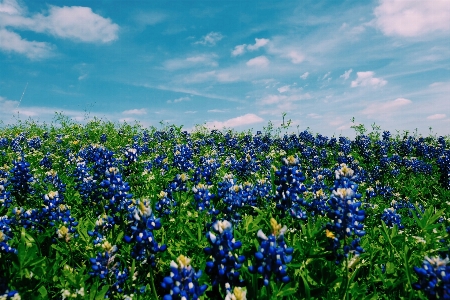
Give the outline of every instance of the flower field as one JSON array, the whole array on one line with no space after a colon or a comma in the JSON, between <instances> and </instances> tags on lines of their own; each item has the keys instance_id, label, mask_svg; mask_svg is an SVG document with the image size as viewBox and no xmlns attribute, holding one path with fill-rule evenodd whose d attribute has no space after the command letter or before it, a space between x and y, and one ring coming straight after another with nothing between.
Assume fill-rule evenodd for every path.
<instances>
[{"instance_id":1,"label":"flower field","mask_svg":"<svg viewBox=\"0 0 450 300\"><path fill-rule=\"evenodd\" d=\"M448 137L422 136L406 132L394 134L376 129L368 133L363 126L355 126L356 138L327 137L307 131L283 134L270 128L258 133L211 130L199 127L189 133L176 126L162 125L160 129L127 124L116 124L95 119L82 126L60 115L51 125L28 121L0 128L0 299L309 299L450 299L450 207L450 141Z\"/></svg>"}]
</instances>

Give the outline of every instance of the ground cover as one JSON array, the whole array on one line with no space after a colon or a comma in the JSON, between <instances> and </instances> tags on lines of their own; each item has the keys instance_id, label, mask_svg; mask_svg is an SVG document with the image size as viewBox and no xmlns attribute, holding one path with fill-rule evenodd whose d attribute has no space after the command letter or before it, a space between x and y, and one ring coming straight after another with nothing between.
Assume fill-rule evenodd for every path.
<instances>
[{"instance_id":1,"label":"ground cover","mask_svg":"<svg viewBox=\"0 0 450 300\"><path fill-rule=\"evenodd\" d=\"M230 130L210 130L199 126L189 134L180 127L162 124L160 128L143 128L139 125L117 124L96 119L81 125L59 115L52 124L37 124L31 120L0 128L0 299L248 299L446 299L450 297L449 232L450 154L448 137L422 136L405 132L394 135L375 126L370 133L362 125L354 126L357 138L327 137L306 131L290 133L287 127L275 131L269 126L262 132L238 132Z\"/></svg>"}]
</instances>

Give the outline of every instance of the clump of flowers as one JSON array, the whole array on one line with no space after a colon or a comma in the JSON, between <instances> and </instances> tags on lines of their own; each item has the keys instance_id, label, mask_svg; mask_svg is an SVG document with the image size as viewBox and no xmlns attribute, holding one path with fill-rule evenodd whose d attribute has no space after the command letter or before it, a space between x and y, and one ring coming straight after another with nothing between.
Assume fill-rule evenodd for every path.
<instances>
[{"instance_id":1,"label":"clump of flowers","mask_svg":"<svg viewBox=\"0 0 450 300\"><path fill-rule=\"evenodd\" d=\"M360 238L365 235L363 222L365 218L365 210L360 210L361 204L359 200L362 196L357 191L358 185L353 180L355 179L353 170L349 168L346 164L341 164L339 168L335 172L336 179L333 192L327 203L330 209L327 215L332 221L326 225L326 235L330 241L329 250L333 251L336 256L336 263L339 263L343 257L347 257L350 252L358 255L364 250L359 246ZM344 242L343 254L340 252L341 242Z\"/></svg>"},{"instance_id":2,"label":"clump of flowers","mask_svg":"<svg viewBox=\"0 0 450 300\"><path fill-rule=\"evenodd\" d=\"M260 241L260 245L259 250L255 253L256 263L255 265L249 267L250 273L258 273L262 275L264 285L267 286L273 273L275 275L276 281L281 281L286 284L290 279L287 273L287 268L286 264L290 262L292 259L293 248L287 246L284 240L284 235L287 230L286 226L281 227L273 217L270 221L272 229L272 234L266 236L261 229L258 231L257 235Z\"/></svg>"},{"instance_id":3,"label":"clump of flowers","mask_svg":"<svg viewBox=\"0 0 450 300\"><path fill-rule=\"evenodd\" d=\"M237 256L236 251L241 248L242 244L240 241L236 241L233 235L233 231L232 224L226 220L221 221L219 220L212 224L211 228L212 230L206 234L208 240L211 246L204 249L205 253L210 256L211 260L206 262L206 268L205 272L209 275L212 280L212 285L214 286L221 285L223 288L237 285L242 283L239 270L245 259L245 255Z\"/></svg>"},{"instance_id":4,"label":"clump of flowers","mask_svg":"<svg viewBox=\"0 0 450 300\"><path fill-rule=\"evenodd\" d=\"M13 248L9 245L7 243L8 240L12 238L12 232L10 227L11 221L7 216L3 216L1 217L0 218L0 253L12 253L17 254L17 249Z\"/></svg>"},{"instance_id":5,"label":"clump of flowers","mask_svg":"<svg viewBox=\"0 0 450 300\"><path fill-rule=\"evenodd\" d=\"M164 300L198 299L207 290L207 285L200 285L197 280L203 275L201 271L196 272L194 268L190 265L191 259L182 255L177 258L177 262L172 261L170 264L170 275L164 278L161 284L162 287L170 292L163 297Z\"/></svg>"},{"instance_id":6,"label":"clump of flowers","mask_svg":"<svg viewBox=\"0 0 450 300\"><path fill-rule=\"evenodd\" d=\"M388 208L384 209L383 213L381 217L381 218L386 225L390 228L394 227L396 224L399 229L403 229L404 227L401 223L401 215L398 214L395 209L391 207L392 208Z\"/></svg>"},{"instance_id":7,"label":"clump of flowers","mask_svg":"<svg viewBox=\"0 0 450 300\"><path fill-rule=\"evenodd\" d=\"M418 281L412 285L413 289L418 290L422 290L426 294L429 299L450 299L450 267L448 264L449 260L448 256L444 259L440 257L425 257L421 268L415 266L414 269L415 272L418 276Z\"/></svg>"},{"instance_id":8,"label":"clump of flowers","mask_svg":"<svg viewBox=\"0 0 450 300\"><path fill-rule=\"evenodd\" d=\"M150 207L149 201L145 200L132 200L133 205L130 206L128 217L129 224L128 228L129 230L127 234L124 238L125 242L134 244L131 254L132 257L138 260L150 264L153 268L155 265L155 254L166 250L166 245L159 245L154 238L153 231L161 228L161 223L159 218L155 218Z\"/></svg>"},{"instance_id":9,"label":"clump of flowers","mask_svg":"<svg viewBox=\"0 0 450 300\"><path fill-rule=\"evenodd\" d=\"M301 196L307 190L303 183L305 179L299 165L299 159L293 156L288 157L283 159L284 164L281 168L275 172L275 176L276 194L274 199L276 203L276 207L281 211L281 215L284 215L285 211L289 211L290 215L294 218L301 219L306 219L307 217L306 213L302 208L306 203Z\"/></svg>"}]
</instances>

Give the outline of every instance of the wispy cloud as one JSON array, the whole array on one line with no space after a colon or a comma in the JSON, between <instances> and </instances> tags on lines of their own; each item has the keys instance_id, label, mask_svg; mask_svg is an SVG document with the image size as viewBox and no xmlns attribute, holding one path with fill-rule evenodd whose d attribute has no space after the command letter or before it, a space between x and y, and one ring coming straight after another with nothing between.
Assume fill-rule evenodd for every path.
<instances>
[{"instance_id":1,"label":"wispy cloud","mask_svg":"<svg viewBox=\"0 0 450 300\"><path fill-rule=\"evenodd\" d=\"M277 89L280 93L282 93L286 92L290 90L290 86L288 85L284 85L286 86L283 86Z\"/></svg>"},{"instance_id":2,"label":"wispy cloud","mask_svg":"<svg viewBox=\"0 0 450 300\"><path fill-rule=\"evenodd\" d=\"M202 54L190 56L182 59L172 59L168 60L163 63L164 68L168 70L177 70L186 68L190 68L200 66L204 66L217 67L218 65L216 59L217 55L213 53L211 54Z\"/></svg>"},{"instance_id":3,"label":"wispy cloud","mask_svg":"<svg viewBox=\"0 0 450 300\"><path fill-rule=\"evenodd\" d=\"M265 120L260 117L251 113L224 121L214 121L208 122L206 123L206 127L211 128L220 128L218 129L232 127L232 128L240 126L253 124L262 122Z\"/></svg>"},{"instance_id":4,"label":"wispy cloud","mask_svg":"<svg viewBox=\"0 0 450 300\"><path fill-rule=\"evenodd\" d=\"M211 32L204 36L198 41L193 44L199 44L212 46L216 45L217 42L223 39L223 35L221 33L217 32Z\"/></svg>"},{"instance_id":5,"label":"wispy cloud","mask_svg":"<svg viewBox=\"0 0 450 300\"><path fill-rule=\"evenodd\" d=\"M264 38L260 38L262 39L256 38L255 39L255 43L251 45L243 44L235 46L234 50L232 52L232 56L238 56L243 54L247 51L246 50L250 51L254 51L257 50L262 47L266 46L269 42L271 40Z\"/></svg>"},{"instance_id":6,"label":"wispy cloud","mask_svg":"<svg viewBox=\"0 0 450 300\"><path fill-rule=\"evenodd\" d=\"M30 41L24 39L18 34L14 32L4 29L0 29L0 50L7 52L13 52L24 55L30 59L37 60L47 58L51 56L53 47L48 43L44 42Z\"/></svg>"},{"instance_id":7,"label":"wispy cloud","mask_svg":"<svg viewBox=\"0 0 450 300\"><path fill-rule=\"evenodd\" d=\"M191 100L190 97L182 97L172 100L167 100L167 103L177 103L185 101L189 101Z\"/></svg>"},{"instance_id":8,"label":"wispy cloud","mask_svg":"<svg viewBox=\"0 0 450 300\"><path fill-rule=\"evenodd\" d=\"M206 112L211 113L224 113L230 111L227 109L211 109L213 110L209 110Z\"/></svg>"},{"instance_id":9,"label":"wispy cloud","mask_svg":"<svg viewBox=\"0 0 450 300\"><path fill-rule=\"evenodd\" d=\"M380 87L386 85L387 81L383 79L374 77L374 72L372 71L367 71L365 72L357 72L357 79L351 82L351 87L366 86Z\"/></svg>"},{"instance_id":10,"label":"wispy cloud","mask_svg":"<svg viewBox=\"0 0 450 300\"><path fill-rule=\"evenodd\" d=\"M411 104L412 102L411 100L404 98L397 98L396 100L378 103L374 103L370 104L367 108L362 111L361 113L370 117L377 117L382 118L386 116L390 116L394 113L397 113L400 108Z\"/></svg>"},{"instance_id":11,"label":"wispy cloud","mask_svg":"<svg viewBox=\"0 0 450 300\"><path fill-rule=\"evenodd\" d=\"M251 45L248 45L247 48L249 51L253 51L257 50L262 47L266 45L269 41L269 39L261 38L262 39L255 38L255 44Z\"/></svg>"},{"instance_id":12,"label":"wispy cloud","mask_svg":"<svg viewBox=\"0 0 450 300\"><path fill-rule=\"evenodd\" d=\"M381 0L379 5L374 10L376 26L386 35L391 36L415 37L438 31L450 33L450 6L448 0L435 0L431 1L411 0L407 1L399 0Z\"/></svg>"},{"instance_id":13,"label":"wispy cloud","mask_svg":"<svg viewBox=\"0 0 450 300\"><path fill-rule=\"evenodd\" d=\"M304 80L308 78L309 74L309 72L306 72L304 73L299 77Z\"/></svg>"},{"instance_id":14,"label":"wispy cloud","mask_svg":"<svg viewBox=\"0 0 450 300\"><path fill-rule=\"evenodd\" d=\"M139 12L135 17L136 22L140 25L143 26L154 25L162 22L167 19L167 15L165 13L157 12Z\"/></svg>"},{"instance_id":15,"label":"wispy cloud","mask_svg":"<svg viewBox=\"0 0 450 300\"><path fill-rule=\"evenodd\" d=\"M260 56L256 57L247 61L246 64L247 66L254 67L267 67L269 64L270 63L266 56Z\"/></svg>"},{"instance_id":16,"label":"wispy cloud","mask_svg":"<svg viewBox=\"0 0 450 300\"><path fill-rule=\"evenodd\" d=\"M353 70L351 69L348 70L343 73L345 74L340 75L340 78L344 78L342 79L346 80L350 77L350 73L351 74Z\"/></svg>"},{"instance_id":17,"label":"wispy cloud","mask_svg":"<svg viewBox=\"0 0 450 300\"><path fill-rule=\"evenodd\" d=\"M127 115L143 115L147 114L147 110L144 108L140 108L142 109L136 109L126 110L122 112L122 114Z\"/></svg>"},{"instance_id":18,"label":"wispy cloud","mask_svg":"<svg viewBox=\"0 0 450 300\"><path fill-rule=\"evenodd\" d=\"M427 119L432 120L437 120L446 118L446 114L434 114L429 116L428 115Z\"/></svg>"}]
</instances>

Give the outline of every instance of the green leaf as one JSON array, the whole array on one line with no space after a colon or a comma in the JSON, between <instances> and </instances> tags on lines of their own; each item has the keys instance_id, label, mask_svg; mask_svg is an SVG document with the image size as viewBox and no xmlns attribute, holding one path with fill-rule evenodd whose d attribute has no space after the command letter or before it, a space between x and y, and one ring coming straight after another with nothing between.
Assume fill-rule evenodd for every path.
<instances>
[{"instance_id":1,"label":"green leaf","mask_svg":"<svg viewBox=\"0 0 450 300\"><path fill-rule=\"evenodd\" d=\"M107 292L108 292L109 286L110 285L105 285L97 294L95 297L95 300L100 300L104 299Z\"/></svg>"},{"instance_id":2,"label":"green leaf","mask_svg":"<svg viewBox=\"0 0 450 300\"><path fill-rule=\"evenodd\" d=\"M47 299L48 297L48 293L45 287L46 286L41 286L38 290L42 298Z\"/></svg>"}]
</instances>

